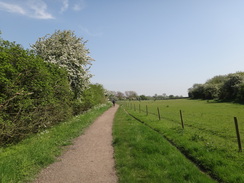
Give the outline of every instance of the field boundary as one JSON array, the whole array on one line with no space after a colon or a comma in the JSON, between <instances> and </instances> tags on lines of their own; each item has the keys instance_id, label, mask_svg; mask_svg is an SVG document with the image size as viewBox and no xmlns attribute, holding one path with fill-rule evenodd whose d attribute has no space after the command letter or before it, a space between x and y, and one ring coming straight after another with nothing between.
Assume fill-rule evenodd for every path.
<instances>
[{"instance_id":1,"label":"field boundary","mask_svg":"<svg viewBox=\"0 0 244 183\"><path fill-rule=\"evenodd\" d=\"M184 122L184 117L182 113L182 110L179 110L179 120L171 119L167 117L161 115L159 107L155 107L157 108L157 114L153 112L149 112L147 104L145 107L146 107L146 110L141 109L141 105L139 103L138 109L139 113L143 112L146 113L147 117L150 114L155 116L158 117L159 121L163 119L166 120L171 121L176 124L180 124L182 127L183 130L185 125L191 128L197 129L202 131L206 131L206 129L191 125ZM219 137L224 138L228 137L229 139L232 138L233 138L233 142L237 143L239 149L237 150L240 152L242 152L242 140L238 126L238 122L237 117L233 116L233 132L235 129L236 135L237 136L228 136L227 134L223 135L220 134L216 131L209 129L207 129L207 131ZM137 111L136 105L134 103L134 105L126 103L126 107L132 110Z\"/></svg>"},{"instance_id":2,"label":"field boundary","mask_svg":"<svg viewBox=\"0 0 244 183\"><path fill-rule=\"evenodd\" d=\"M124 109L125 113L126 113L137 121L144 125L145 126L151 129L160 135L179 151L182 155L190 161L203 173L207 175L214 180L219 182L223 182L223 180L215 175L211 173L211 171L200 164L200 162L198 161L193 157L188 154L187 151L182 148L179 147L171 140L165 135L163 133L149 125L145 122L135 116L127 111L128 110Z\"/></svg>"}]
</instances>

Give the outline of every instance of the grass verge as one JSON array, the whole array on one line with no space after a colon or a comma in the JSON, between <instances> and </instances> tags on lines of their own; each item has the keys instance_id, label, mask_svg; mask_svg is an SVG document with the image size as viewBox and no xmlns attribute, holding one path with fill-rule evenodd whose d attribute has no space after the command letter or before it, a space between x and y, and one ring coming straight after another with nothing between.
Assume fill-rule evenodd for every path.
<instances>
[{"instance_id":1,"label":"grass verge","mask_svg":"<svg viewBox=\"0 0 244 183\"><path fill-rule=\"evenodd\" d=\"M114 138L113 143L115 151L116 168L119 178L119 183L134 183L139 182L156 183L160 182L169 183L174 183L178 182L183 183L185 182L204 183L216 182L203 173L191 162L159 134L142 124L138 122L133 118L125 113L120 106L116 114L113 129L113 134Z\"/></svg>"},{"instance_id":2,"label":"grass verge","mask_svg":"<svg viewBox=\"0 0 244 183\"><path fill-rule=\"evenodd\" d=\"M84 114L78 116L68 121L55 126L31 137L22 141L21 143L5 148L0 148L0 183L8 183L25 182L33 180L35 176L41 169L54 162L57 156L61 154L63 147L72 143L72 139L79 136L84 130L87 127L99 116L111 106L109 105L101 105L97 106Z\"/></svg>"}]
</instances>

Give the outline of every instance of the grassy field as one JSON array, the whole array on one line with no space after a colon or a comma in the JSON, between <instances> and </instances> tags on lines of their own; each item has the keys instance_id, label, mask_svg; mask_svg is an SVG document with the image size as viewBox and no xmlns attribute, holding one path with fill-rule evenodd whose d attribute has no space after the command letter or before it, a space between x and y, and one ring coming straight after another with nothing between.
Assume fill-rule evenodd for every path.
<instances>
[{"instance_id":1,"label":"grassy field","mask_svg":"<svg viewBox=\"0 0 244 183\"><path fill-rule=\"evenodd\" d=\"M243 152L239 152L234 123L233 116L238 117L240 134L242 139L244 138L244 105L229 103L219 103L212 101L190 100L183 99L179 100L147 101L125 102L120 104L132 115L144 122L144 128L151 128L158 133L162 135L198 166L205 170L207 173L220 182L228 182L239 183L244 182L244 156ZM180 110L182 111L184 124L184 129L182 129L180 117ZM161 120L159 120L157 107L159 108ZM146 113L146 105L148 109L148 116Z\"/></svg>"},{"instance_id":2,"label":"grassy field","mask_svg":"<svg viewBox=\"0 0 244 183\"><path fill-rule=\"evenodd\" d=\"M94 120L112 105L101 105L94 108L82 115L80 115L68 121L55 126L42 132L43 133L36 134L29 138L24 140L20 143L6 148L0 148L0 183L12 183L27 182L33 179L38 172L43 168L55 161L57 156L61 154L63 147L71 144L72 139L80 135L86 127L88 127Z\"/></svg>"},{"instance_id":3,"label":"grassy field","mask_svg":"<svg viewBox=\"0 0 244 183\"><path fill-rule=\"evenodd\" d=\"M116 113L114 126L113 127L113 133L114 139L113 143L115 150L116 169L118 174L120 183L157 183L161 182L166 183L208 183L217 182L202 172L177 149L173 146L158 133L135 120L135 119L124 112L123 108L119 108L118 112Z\"/></svg>"}]
</instances>

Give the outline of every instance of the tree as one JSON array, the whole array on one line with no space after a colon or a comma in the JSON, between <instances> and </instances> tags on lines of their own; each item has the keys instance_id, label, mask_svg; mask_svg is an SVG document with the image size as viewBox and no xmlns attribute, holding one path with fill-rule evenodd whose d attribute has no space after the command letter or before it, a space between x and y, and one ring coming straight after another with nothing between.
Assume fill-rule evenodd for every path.
<instances>
[{"instance_id":1,"label":"tree","mask_svg":"<svg viewBox=\"0 0 244 183\"><path fill-rule=\"evenodd\" d=\"M148 98L144 95L140 95L139 98L140 96L140 100L148 100Z\"/></svg>"},{"instance_id":2,"label":"tree","mask_svg":"<svg viewBox=\"0 0 244 183\"><path fill-rule=\"evenodd\" d=\"M116 94L116 96L118 100L122 100L126 98L125 97L124 93L120 92L119 90Z\"/></svg>"},{"instance_id":3,"label":"tree","mask_svg":"<svg viewBox=\"0 0 244 183\"><path fill-rule=\"evenodd\" d=\"M110 101L115 100L117 100L117 96L115 95L117 95L116 91L113 91L105 90L105 94Z\"/></svg>"},{"instance_id":4,"label":"tree","mask_svg":"<svg viewBox=\"0 0 244 183\"><path fill-rule=\"evenodd\" d=\"M207 80L205 84L194 84L193 87L188 89L188 94L190 98L195 99L213 99L228 100L232 100L243 101L244 99L244 72L235 72L237 73L233 73L226 75L222 75L216 76L208 80Z\"/></svg>"},{"instance_id":5,"label":"tree","mask_svg":"<svg viewBox=\"0 0 244 183\"><path fill-rule=\"evenodd\" d=\"M49 34L39 39L35 44L31 46L37 55L44 59L44 61L56 64L60 67L67 69L71 89L74 93L74 96L76 99L81 97L82 92L90 85L89 79L91 78L91 74L89 72L90 65L93 60L89 55L89 50L85 48L86 41L83 41L83 38L79 38L75 36L74 32L67 30L62 31L58 30L54 34L50 35Z\"/></svg>"},{"instance_id":6,"label":"tree","mask_svg":"<svg viewBox=\"0 0 244 183\"><path fill-rule=\"evenodd\" d=\"M217 84L204 84L204 99L214 99L218 97L219 89Z\"/></svg>"},{"instance_id":7,"label":"tree","mask_svg":"<svg viewBox=\"0 0 244 183\"><path fill-rule=\"evenodd\" d=\"M136 99L138 95L137 94L135 91L125 91L125 93L126 97L130 100L132 100Z\"/></svg>"},{"instance_id":8,"label":"tree","mask_svg":"<svg viewBox=\"0 0 244 183\"><path fill-rule=\"evenodd\" d=\"M163 99L167 99L168 98L166 94L167 93L163 93L162 95Z\"/></svg>"},{"instance_id":9,"label":"tree","mask_svg":"<svg viewBox=\"0 0 244 183\"><path fill-rule=\"evenodd\" d=\"M227 79L222 86L220 90L220 99L225 99L230 100L235 99L237 98L239 86L244 82L244 76L239 73L234 73L236 74L229 74L227 77Z\"/></svg>"},{"instance_id":10,"label":"tree","mask_svg":"<svg viewBox=\"0 0 244 183\"><path fill-rule=\"evenodd\" d=\"M157 100L158 95L156 94L152 97L154 97L154 101Z\"/></svg>"}]
</instances>

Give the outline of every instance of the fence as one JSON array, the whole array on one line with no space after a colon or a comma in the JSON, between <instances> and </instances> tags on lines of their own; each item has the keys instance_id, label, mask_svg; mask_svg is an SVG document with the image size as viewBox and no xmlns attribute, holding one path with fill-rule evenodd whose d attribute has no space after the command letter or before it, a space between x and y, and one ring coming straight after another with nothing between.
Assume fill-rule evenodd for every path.
<instances>
[{"instance_id":1,"label":"fence","mask_svg":"<svg viewBox=\"0 0 244 183\"><path fill-rule=\"evenodd\" d=\"M164 120L172 121L173 122L178 123L180 122L182 129L184 129L186 128L184 127L189 125L185 124L183 117L183 113L182 110L179 110L179 121L177 121L173 119L167 118L166 116L162 116L160 110L160 108L158 106L156 107L157 111L157 113L149 112L149 108L148 105L144 106L145 110L143 110L143 106L142 108L141 104L138 104L138 108L134 102L133 106L131 102L129 103L125 103L125 106L130 109L136 111L140 112L138 113L144 112L147 116L152 115L157 116L159 121ZM234 127L236 135L237 141L239 152L242 152L242 146L240 132L237 117L233 117L234 119ZM215 133L214 131L213 133ZM221 136L220 134L219 136Z\"/></svg>"}]
</instances>

